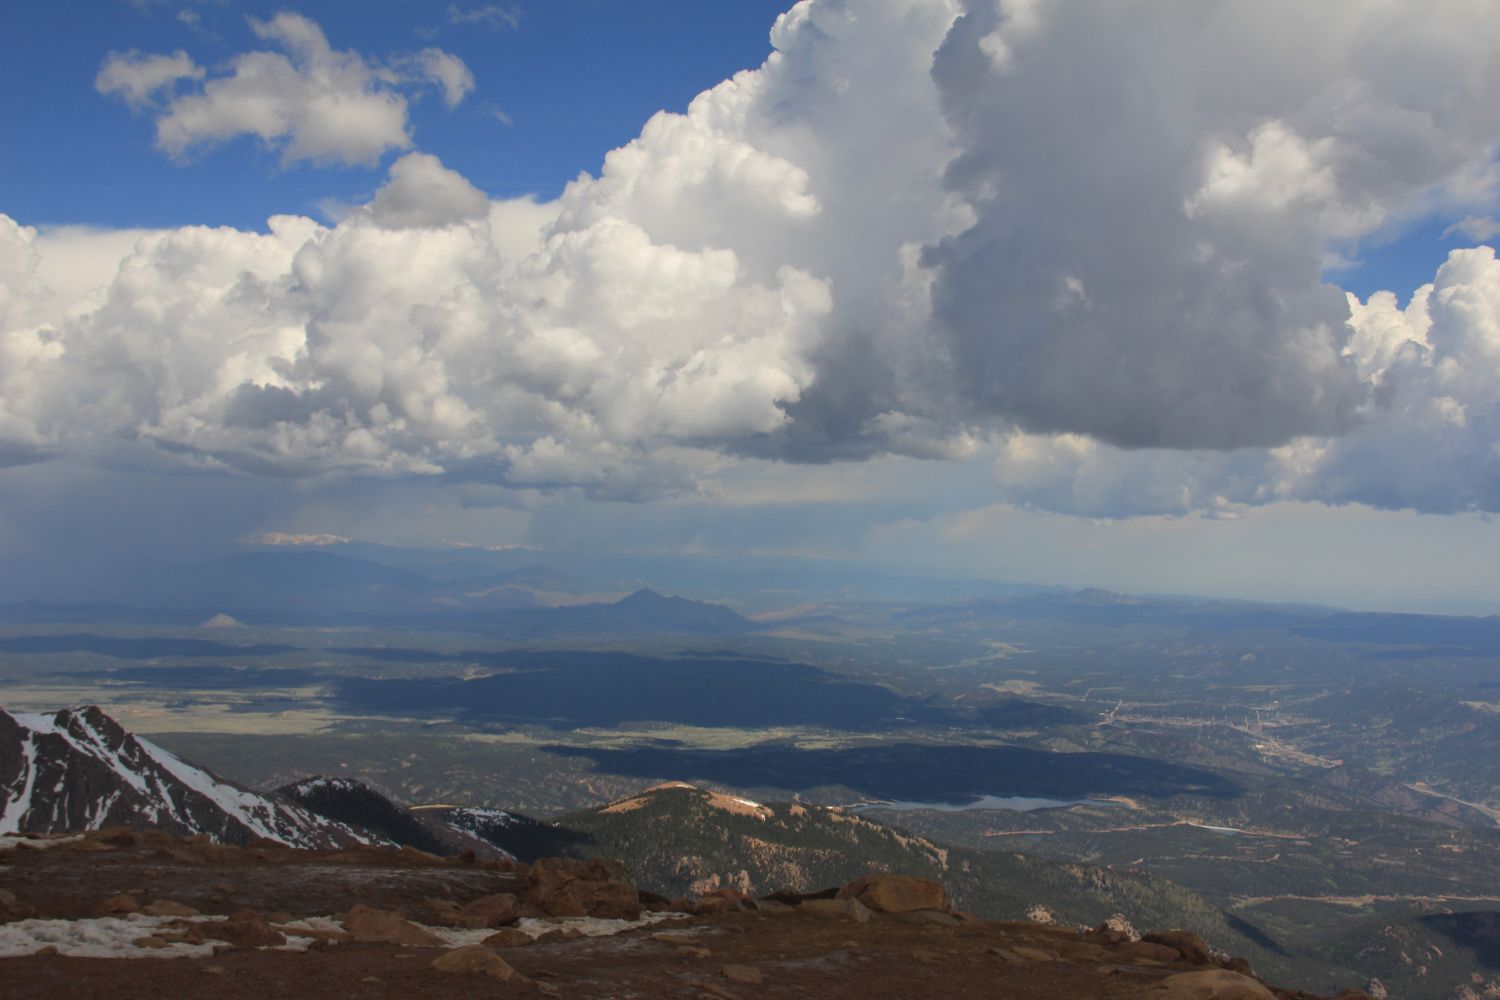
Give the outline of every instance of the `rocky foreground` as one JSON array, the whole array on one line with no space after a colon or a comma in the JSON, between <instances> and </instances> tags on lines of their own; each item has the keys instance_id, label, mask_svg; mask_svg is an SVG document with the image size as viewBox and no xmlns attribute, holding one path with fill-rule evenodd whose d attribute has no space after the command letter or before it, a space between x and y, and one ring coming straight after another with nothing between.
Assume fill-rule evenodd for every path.
<instances>
[{"instance_id":1,"label":"rocky foreground","mask_svg":"<svg viewBox=\"0 0 1500 1000\"><path fill-rule=\"evenodd\" d=\"M467 858L442 858L408 849L295 850L266 840L241 849L155 831L114 829L73 836L0 838L0 979L5 997L153 998L212 994L218 998L560 996L574 998L832 998L961 997L1282 1000L1311 997L1263 984L1244 961L1214 954L1190 931L1139 935L1122 924L1084 931L1024 923L981 921L953 911L943 886L924 879L879 874L816 894L778 893L755 901L728 888L700 898L671 900L637 890L622 872L605 862L547 859L525 866Z\"/></svg>"}]
</instances>

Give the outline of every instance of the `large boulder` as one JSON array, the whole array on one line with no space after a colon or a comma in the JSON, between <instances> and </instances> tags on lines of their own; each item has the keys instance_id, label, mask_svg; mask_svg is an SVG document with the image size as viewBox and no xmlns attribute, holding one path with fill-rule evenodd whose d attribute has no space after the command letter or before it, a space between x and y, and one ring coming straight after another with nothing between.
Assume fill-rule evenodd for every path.
<instances>
[{"instance_id":1,"label":"large boulder","mask_svg":"<svg viewBox=\"0 0 1500 1000\"><path fill-rule=\"evenodd\" d=\"M818 916L848 918L859 924L869 923L870 917L870 910L856 898L845 898L843 899L811 899L803 902L796 908L800 912L808 913Z\"/></svg>"},{"instance_id":2,"label":"large boulder","mask_svg":"<svg viewBox=\"0 0 1500 1000\"><path fill-rule=\"evenodd\" d=\"M598 860L585 861L559 857L537 860L527 871L526 909L546 916L559 917L586 916L633 920L640 916L642 908L636 888L620 868Z\"/></svg>"},{"instance_id":3,"label":"large boulder","mask_svg":"<svg viewBox=\"0 0 1500 1000\"><path fill-rule=\"evenodd\" d=\"M481 897L464 906L458 913L456 926L474 929L493 929L513 924L519 919L521 906L515 895L506 893Z\"/></svg>"},{"instance_id":4,"label":"large boulder","mask_svg":"<svg viewBox=\"0 0 1500 1000\"><path fill-rule=\"evenodd\" d=\"M494 952L483 945L474 945L451 950L433 960L432 967L438 971L461 974L483 974L500 981L508 981L516 976L515 970Z\"/></svg>"},{"instance_id":5,"label":"large boulder","mask_svg":"<svg viewBox=\"0 0 1500 1000\"><path fill-rule=\"evenodd\" d=\"M241 909L222 922L208 922L203 925L202 932L206 937L227 942L232 945L243 948L279 947L287 943L285 936L271 926L269 922L262 914L250 909Z\"/></svg>"},{"instance_id":6,"label":"large boulder","mask_svg":"<svg viewBox=\"0 0 1500 1000\"><path fill-rule=\"evenodd\" d=\"M1182 959L1193 964L1204 965L1214 964L1214 960L1208 945L1194 932L1182 929L1173 929L1145 934L1142 938L1144 942L1161 945L1176 949L1181 954Z\"/></svg>"},{"instance_id":7,"label":"large boulder","mask_svg":"<svg viewBox=\"0 0 1500 1000\"><path fill-rule=\"evenodd\" d=\"M846 885L836 894L839 899L855 899L872 911L884 913L902 913L923 910L949 910L949 898L945 887L936 881L910 876L887 874L860 877Z\"/></svg>"},{"instance_id":8,"label":"large boulder","mask_svg":"<svg viewBox=\"0 0 1500 1000\"><path fill-rule=\"evenodd\" d=\"M343 926L352 941L371 943L384 943L413 947L442 947L445 942L426 929L403 918L396 913L356 904L343 919Z\"/></svg>"}]
</instances>

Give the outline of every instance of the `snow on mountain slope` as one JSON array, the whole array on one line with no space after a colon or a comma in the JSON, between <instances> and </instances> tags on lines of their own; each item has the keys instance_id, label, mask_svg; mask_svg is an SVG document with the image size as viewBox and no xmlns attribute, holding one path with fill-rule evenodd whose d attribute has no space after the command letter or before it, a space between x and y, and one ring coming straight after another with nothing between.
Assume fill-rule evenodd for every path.
<instances>
[{"instance_id":1,"label":"snow on mountain slope","mask_svg":"<svg viewBox=\"0 0 1500 1000\"><path fill-rule=\"evenodd\" d=\"M0 833L65 833L110 826L153 827L179 835L202 833L221 843L244 843L260 836L296 847L327 848L366 842L363 837L296 804L254 792L191 765L146 740L129 733L95 705L48 714L0 711Z\"/></svg>"}]
</instances>

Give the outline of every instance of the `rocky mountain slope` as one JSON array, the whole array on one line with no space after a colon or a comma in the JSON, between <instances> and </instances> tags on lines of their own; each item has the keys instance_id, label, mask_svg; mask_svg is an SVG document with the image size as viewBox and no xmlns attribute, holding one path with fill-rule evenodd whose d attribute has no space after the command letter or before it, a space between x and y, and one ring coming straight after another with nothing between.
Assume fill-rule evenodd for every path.
<instances>
[{"instance_id":1,"label":"rocky mountain slope","mask_svg":"<svg viewBox=\"0 0 1500 1000\"><path fill-rule=\"evenodd\" d=\"M954 912L943 885L903 875L861 879L815 897L753 900L727 889L674 912L644 910L650 900L604 864L553 859L519 866L438 858L408 849L365 847L343 851L304 851L265 845L242 849L152 832L116 829L55 838L14 838L0 848L0 978L6 998L67 996L84 1000L203 995L251 1000L285 997L566 997L572 1000L749 1000L754 997L880 1000L926 996L1025 998L1029 1000L1315 1000L1310 995L1275 988L1242 960L1213 954L1197 936L1179 929L1141 936L1121 926L1081 930L1028 923L979 921Z\"/></svg>"},{"instance_id":2,"label":"rocky mountain slope","mask_svg":"<svg viewBox=\"0 0 1500 1000\"><path fill-rule=\"evenodd\" d=\"M260 837L305 849L342 846L367 840L346 826L327 820L289 801L257 793L194 766L128 732L97 707L63 710L52 714L0 712L0 834L77 832L111 826L149 827L178 835L205 834L216 842L244 844Z\"/></svg>"},{"instance_id":3,"label":"rocky mountain slope","mask_svg":"<svg viewBox=\"0 0 1500 1000\"><path fill-rule=\"evenodd\" d=\"M410 847L444 857L472 852L477 859L534 861L539 858L568 854L571 847L587 837L512 811L444 805L409 807L400 805L361 782L348 778L314 777L281 787L276 793L327 819L358 829L394 845Z\"/></svg>"},{"instance_id":4,"label":"rocky mountain slope","mask_svg":"<svg viewBox=\"0 0 1500 1000\"><path fill-rule=\"evenodd\" d=\"M986 919L1048 919L1071 926L1091 926L1120 913L1138 926L1188 927L1223 950L1248 956L1252 962L1287 978L1303 979L1320 964L1299 960L1201 896L1165 879L1080 864L1063 864L1013 852L971 850L946 846L843 810L796 803L758 803L673 782L612 804L559 818L557 825L589 838L577 847L580 854L621 859L643 887L670 896L693 895L725 886L756 895L784 889L807 891L879 871L900 871L939 880L949 886L957 907Z\"/></svg>"},{"instance_id":5,"label":"rocky mountain slope","mask_svg":"<svg viewBox=\"0 0 1500 1000\"><path fill-rule=\"evenodd\" d=\"M807 893L879 872L899 871L945 883L957 908L982 919L1025 920L1079 928L1119 917L1134 925L1188 928L1224 952L1244 955L1257 968L1283 981L1323 984L1357 982L1361 974L1295 942L1291 950L1180 885L1144 874L1047 860L1017 853L953 848L842 809L791 802L764 804L674 781L609 804L545 822L500 809L400 805L352 778L312 778L264 795L227 782L126 732L95 707L44 715L0 712L0 851L32 846L17 834L70 834L116 826L149 831L151 836L194 836L208 843L329 849L369 844L403 849L399 857L507 867L561 854L618 862L658 904L718 893L725 897Z\"/></svg>"}]
</instances>

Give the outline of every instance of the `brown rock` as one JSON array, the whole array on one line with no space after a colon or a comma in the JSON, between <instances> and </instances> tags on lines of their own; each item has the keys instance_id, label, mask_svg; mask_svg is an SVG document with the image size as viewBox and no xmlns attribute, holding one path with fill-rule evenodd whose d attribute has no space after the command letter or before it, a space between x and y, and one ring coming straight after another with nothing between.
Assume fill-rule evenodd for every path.
<instances>
[{"instance_id":1,"label":"brown rock","mask_svg":"<svg viewBox=\"0 0 1500 1000\"><path fill-rule=\"evenodd\" d=\"M439 926L452 927L458 927L462 918L461 909L457 903L447 899L430 898L426 901L427 923Z\"/></svg>"},{"instance_id":2,"label":"brown rock","mask_svg":"<svg viewBox=\"0 0 1500 1000\"><path fill-rule=\"evenodd\" d=\"M508 981L516 976L515 970L492 950L481 945L474 945L449 951L433 960L431 964L433 968L446 973L467 974L483 974L500 981Z\"/></svg>"},{"instance_id":3,"label":"brown rock","mask_svg":"<svg viewBox=\"0 0 1500 1000\"><path fill-rule=\"evenodd\" d=\"M939 910L931 910L923 909L891 914L892 919L906 923L946 926L958 926L965 922L953 914Z\"/></svg>"},{"instance_id":4,"label":"brown rock","mask_svg":"<svg viewBox=\"0 0 1500 1000\"><path fill-rule=\"evenodd\" d=\"M695 958L707 958L711 957L712 953L710 949L703 947L688 945L681 945L676 949L676 953L682 957Z\"/></svg>"},{"instance_id":5,"label":"brown rock","mask_svg":"<svg viewBox=\"0 0 1500 1000\"><path fill-rule=\"evenodd\" d=\"M94 908L97 916L122 915L137 912L140 908L138 901L132 896L122 893L104 899Z\"/></svg>"},{"instance_id":6,"label":"brown rock","mask_svg":"<svg viewBox=\"0 0 1500 1000\"><path fill-rule=\"evenodd\" d=\"M1168 976L1157 987L1164 1000L1275 1000L1274 994L1256 980L1227 970L1207 970Z\"/></svg>"},{"instance_id":7,"label":"brown rock","mask_svg":"<svg viewBox=\"0 0 1500 1000\"><path fill-rule=\"evenodd\" d=\"M1141 939L1146 942L1164 945L1176 949L1181 955L1183 959L1193 964L1204 965L1214 964L1207 944L1196 933L1181 929L1148 933Z\"/></svg>"},{"instance_id":8,"label":"brown rock","mask_svg":"<svg viewBox=\"0 0 1500 1000\"><path fill-rule=\"evenodd\" d=\"M736 982L752 985L760 985L763 981L763 977L759 969L753 966L741 964L727 964L722 967L722 972L725 977Z\"/></svg>"},{"instance_id":9,"label":"brown rock","mask_svg":"<svg viewBox=\"0 0 1500 1000\"><path fill-rule=\"evenodd\" d=\"M534 939L528 934L514 927L506 927L483 939L481 944L493 948L510 948L526 946L532 944Z\"/></svg>"},{"instance_id":10,"label":"brown rock","mask_svg":"<svg viewBox=\"0 0 1500 1000\"><path fill-rule=\"evenodd\" d=\"M902 875L882 874L862 877L844 886L838 893L838 898L855 898L872 911L888 913L899 913L920 910L948 910L949 901L946 889L939 883L932 880Z\"/></svg>"},{"instance_id":11,"label":"brown rock","mask_svg":"<svg viewBox=\"0 0 1500 1000\"><path fill-rule=\"evenodd\" d=\"M638 889L637 895L640 903L646 911L665 912L669 910L672 905L672 900L663 895L643 889Z\"/></svg>"},{"instance_id":12,"label":"brown rock","mask_svg":"<svg viewBox=\"0 0 1500 1000\"><path fill-rule=\"evenodd\" d=\"M1182 959L1182 953L1175 948L1167 945L1151 941L1143 940L1124 944L1124 949L1134 956L1154 961L1167 962L1175 962Z\"/></svg>"},{"instance_id":13,"label":"brown rock","mask_svg":"<svg viewBox=\"0 0 1500 1000\"><path fill-rule=\"evenodd\" d=\"M820 916L851 918L855 923L862 924L868 923L870 919L870 910L856 898L845 898L843 899L815 899L804 901L796 908L800 911Z\"/></svg>"},{"instance_id":14,"label":"brown rock","mask_svg":"<svg viewBox=\"0 0 1500 1000\"><path fill-rule=\"evenodd\" d=\"M691 912L696 915L708 915L720 913L741 911L743 907L735 900L721 896L711 895L700 898L693 904Z\"/></svg>"},{"instance_id":15,"label":"brown rock","mask_svg":"<svg viewBox=\"0 0 1500 1000\"><path fill-rule=\"evenodd\" d=\"M445 943L434 934L392 912L357 904L350 909L343 921L343 926L353 940L361 942L386 943L407 947L442 947Z\"/></svg>"},{"instance_id":16,"label":"brown rock","mask_svg":"<svg viewBox=\"0 0 1500 1000\"><path fill-rule=\"evenodd\" d=\"M142 835L136 831L123 827L109 827L98 831L90 836L93 841L115 847L127 847L140 846L144 841Z\"/></svg>"},{"instance_id":17,"label":"brown rock","mask_svg":"<svg viewBox=\"0 0 1500 1000\"><path fill-rule=\"evenodd\" d=\"M170 946L171 942L168 940L158 936L152 935L132 940L132 945L139 948L154 950L164 949Z\"/></svg>"},{"instance_id":18,"label":"brown rock","mask_svg":"<svg viewBox=\"0 0 1500 1000\"><path fill-rule=\"evenodd\" d=\"M462 908L457 915L457 926L473 929L496 928L515 923L520 917L520 903L515 895L506 893L487 896L474 900Z\"/></svg>"},{"instance_id":19,"label":"brown rock","mask_svg":"<svg viewBox=\"0 0 1500 1000\"><path fill-rule=\"evenodd\" d=\"M1012 950L1019 957L1026 960L1036 962L1051 962L1057 960L1056 955L1037 948L1026 946L1016 946Z\"/></svg>"},{"instance_id":20,"label":"brown rock","mask_svg":"<svg viewBox=\"0 0 1500 1000\"><path fill-rule=\"evenodd\" d=\"M582 861L566 858L548 858L534 862L527 872L527 906L550 916L592 916L602 918L637 919L642 910L637 890L621 869L598 860Z\"/></svg>"},{"instance_id":21,"label":"brown rock","mask_svg":"<svg viewBox=\"0 0 1500 1000\"><path fill-rule=\"evenodd\" d=\"M270 926L269 922L255 910L245 909L236 912L224 921L201 924L202 932L206 937L227 942L238 947L255 948L285 945L286 939L284 935Z\"/></svg>"},{"instance_id":22,"label":"brown rock","mask_svg":"<svg viewBox=\"0 0 1500 1000\"><path fill-rule=\"evenodd\" d=\"M1222 967L1230 971L1239 973L1254 978L1255 974L1249 961L1243 957L1237 956L1233 956L1220 963Z\"/></svg>"},{"instance_id":23,"label":"brown rock","mask_svg":"<svg viewBox=\"0 0 1500 1000\"><path fill-rule=\"evenodd\" d=\"M720 897L733 902L740 909L756 909L755 899L750 895L730 887L723 887L704 893L702 898Z\"/></svg>"},{"instance_id":24,"label":"brown rock","mask_svg":"<svg viewBox=\"0 0 1500 1000\"><path fill-rule=\"evenodd\" d=\"M166 917L187 917L200 915L200 911L190 906L170 900L156 900L141 907L139 911L149 916Z\"/></svg>"}]
</instances>

